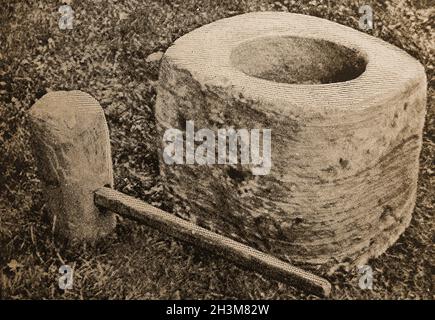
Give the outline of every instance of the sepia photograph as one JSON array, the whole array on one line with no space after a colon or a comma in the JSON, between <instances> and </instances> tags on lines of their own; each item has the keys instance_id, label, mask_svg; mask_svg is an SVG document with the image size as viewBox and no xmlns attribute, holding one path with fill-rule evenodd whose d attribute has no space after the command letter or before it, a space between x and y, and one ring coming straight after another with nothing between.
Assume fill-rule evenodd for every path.
<instances>
[{"instance_id":1,"label":"sepia photograph","mask_svg":"<svg viewBox=\"0 0 435 320\"><path fill-rule=\"evenodd\" d=\"M360 0L76 0L60 1L0 0L0 300L141 300L157 311L155 319L186 317L191 318L248 315L269 318L291 300L433 300L435 296L434 224L435 200L435 105L435 3L431 0L364 1Z\"/></svg>"}]
</instances>

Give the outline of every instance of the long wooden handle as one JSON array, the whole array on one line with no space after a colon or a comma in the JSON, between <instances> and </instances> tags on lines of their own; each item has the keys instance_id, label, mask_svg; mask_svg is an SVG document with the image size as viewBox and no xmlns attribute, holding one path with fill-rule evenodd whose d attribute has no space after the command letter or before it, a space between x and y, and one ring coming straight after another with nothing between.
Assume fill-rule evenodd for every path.
<instances>
[{"instance_id":1,"label":"long wooden handle","mask_svg":"<svg viewBox=\"0 0 435 320\"><path fill-rule=\"evenodd\" d=\"M226 237L210 231L195 224L177 217L171 214L110 188L103 187L95 191L94 196L94 201L96 205L117 213L122 216L135 220L156 229L166 233L174 237L210 251L236 264L280 281L289 283L294 286L321 296L329 296L331 289L330 283L325 279L284 262L276 258Z\"/></svg>"}]
</instances>

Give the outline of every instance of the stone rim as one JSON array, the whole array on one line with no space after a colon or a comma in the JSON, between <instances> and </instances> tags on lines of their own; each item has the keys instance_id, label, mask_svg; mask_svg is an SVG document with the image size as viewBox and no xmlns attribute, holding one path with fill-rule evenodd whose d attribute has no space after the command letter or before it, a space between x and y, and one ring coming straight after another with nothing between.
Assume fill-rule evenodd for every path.
<instances>
[{"instance_id":1,"label":"stone rim","mask_svg":"<svg viewBox=\"0 0 435 320\"><path fill-rule=\"evenodd\" d=\"M419 62L403 51L381 40L356 30L321 18L293 13L269 12L255 12L236 16L217 21L197 29L180 38L165 53L164 60L187 71L200 83L210 86L231 88L235 95L275 105L272 111L298 115L327 112L353 112L376 106L397 95L410 84L414 86L425 80L424 68ZM325 84L295 84L279 83L249 76L231 65L230 58L232 50L243 42L250 41L267 36L295 36L329 41L360 52L367 61L366 70L358 77L349 81ZM277 101L281 106L280 110L276 109ZM352 103L352 109L346 108Z\"/></svg>"}]
</instances>

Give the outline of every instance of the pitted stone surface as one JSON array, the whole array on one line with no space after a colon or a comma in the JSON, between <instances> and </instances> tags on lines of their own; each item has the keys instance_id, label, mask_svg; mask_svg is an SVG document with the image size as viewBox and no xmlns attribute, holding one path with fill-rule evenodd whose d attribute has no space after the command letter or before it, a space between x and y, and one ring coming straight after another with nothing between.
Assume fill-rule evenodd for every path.
<instances>
[{"instance_id":1,"label":"pitted stone surface","mask_svg":"<svg viewBox=\"0 0 435 320\"><path fill-rule=\"evenodd\" d=\"M267 12L246 14L218 21L195 30L179 39L164 55L161 65L156 114L160 140L168 127L182 129L186 120L194 120L196 128L218 129L223 128L272 128L272 167L269 175L253 176L249 165L167 165L160 160L160 169L168 191L174 199L175 212L205 227L291 261L328 267L340 265L354 266L379 255L394 243L410 222L415 202L418 173L418 159L421 147L426 101L426 78L423 67L406 53L382 41L355 30L320 18L288 13Z\"/></svg>"},{"instance_id":2,"label":"pitted stone surface","mask_svg":"<svg viewBox=\"0 0 435 320\"><path fill-rule=\"evenodd\" d=\"M43 191L47 201L47 207L52 217L56 233L60 234L67 238L93 241L112 231L115 226L115 217L113 213L107 212L103 215L94 204L94 191L103 186L113 187L113 176L111 158L109 133L103 110L97 101L88 94L80 91L59 91L48 93L35 103L30 110L30 118L32 123L33 143L33 149L40 170L39 174L43 185Z\"/></svg>"}]
</instances>

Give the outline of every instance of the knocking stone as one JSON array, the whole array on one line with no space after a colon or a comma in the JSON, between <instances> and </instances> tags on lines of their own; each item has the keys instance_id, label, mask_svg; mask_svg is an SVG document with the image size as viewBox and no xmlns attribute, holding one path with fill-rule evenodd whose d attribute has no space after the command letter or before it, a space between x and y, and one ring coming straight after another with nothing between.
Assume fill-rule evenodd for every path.
<instances>
[{"instance_id":1,"label":"knocking stone","mask_svg":"<svg viewBox=\"0 0 435 320\"><path fill-rule=\"evenodd\" d=\"M288 13L267 12L247 14L217 21L202 27L180 38L167 51L162 59L157 103L155 112L160 140L168 127L183 130L187 119L195 122L195 128L208 128L216 131L221 128L272 129L272 166L269 175L252 175L251 165L167 165L161 158L160 169L167 190L172 196L175 212L203 226L294 262L332 267L341 264L353 266L379 255L394 243L410 222L415 202L418 171L418 160L421 147L426 101L426 76L421 64L404 52L385 42L350 28L320 18Z\"/></svg>"}]
</instances>

